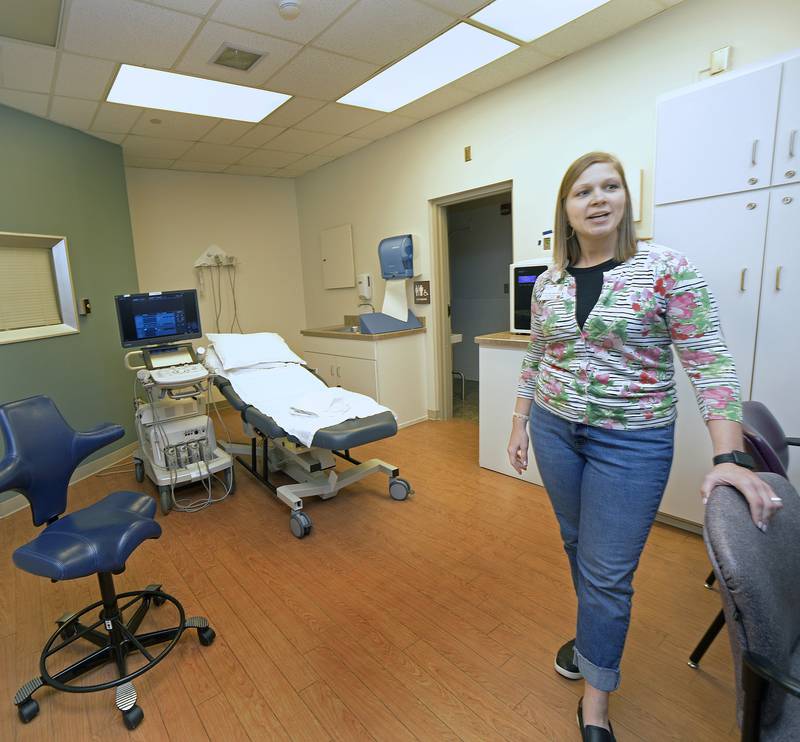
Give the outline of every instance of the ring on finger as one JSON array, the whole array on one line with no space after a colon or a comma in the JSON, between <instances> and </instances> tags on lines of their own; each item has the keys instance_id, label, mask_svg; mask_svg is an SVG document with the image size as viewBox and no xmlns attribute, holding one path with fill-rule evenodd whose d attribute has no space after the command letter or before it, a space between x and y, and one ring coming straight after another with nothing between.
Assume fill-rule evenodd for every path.
<instances>
[{"instance_id":1,"label":"ring on finger","mask_svg":"<svg viewBox=\"0 0 800 742\"><path fill-rule=\"evenodd\" d=\"M770 499L771 502L776 503L781 503L783 499L777 496L771 496Z\"/></svg>"}]
</instances>

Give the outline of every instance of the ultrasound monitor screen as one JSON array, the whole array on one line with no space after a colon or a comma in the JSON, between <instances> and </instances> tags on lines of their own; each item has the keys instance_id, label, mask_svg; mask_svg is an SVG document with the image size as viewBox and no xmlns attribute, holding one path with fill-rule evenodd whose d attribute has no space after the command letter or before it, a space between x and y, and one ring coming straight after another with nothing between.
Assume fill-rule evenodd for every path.
<instances>
[{"instance_id":1,"label":"ultrasound monitor screen","mask_svg":"<svg viewBox=\"0 0 800 742\"><path fill-rule=\"evenodd\" d=\"M202 337L202 332L200 324L196 290L189 290L115 296L122 347L130 347L162 344Z\"/></svg>"}]
</instances>

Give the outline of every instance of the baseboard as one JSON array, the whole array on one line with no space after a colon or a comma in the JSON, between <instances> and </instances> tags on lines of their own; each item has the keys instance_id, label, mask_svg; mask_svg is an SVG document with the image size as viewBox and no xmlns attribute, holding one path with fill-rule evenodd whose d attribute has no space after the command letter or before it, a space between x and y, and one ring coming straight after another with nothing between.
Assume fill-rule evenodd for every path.
<instances>
[{"instance_id":1,"label":"baseboard","mask_svg":"<svg viewBox=\"0 0 800 742\"><path fill-rule=\"evenodd\" d=\"M661 523L675 527L702 536L703 528L702 524L701 524L664 513L658 511L655 520Z\"/></svg>"},{"instance_id":2,"label":"baseboard","mask_svg":"<svg viewBox=\"0 0 800 742\"><path fill-rule=\"evenodd\" d=\"M431 420L440 420L441 418L441 411L439 410L428 410L428 419Z\"/></svg>"},{"instance_id":3,"label":"baseboard","mask_svg":"<svg viewBox=\"0 0 800 742\"><path fill-rule=\"evenodd\" d=\"M429 420L428 416L424 416L419 418L404 422L405 423L398 424L398 429L404 428Z\"/></svg>"},{"instance_id":4,"label":"baseboard","mask_svg":"<svg viewBox=\"0 0 800 742\"><path fill-rule=\"evenodd\" d=\"M134 442L105 455L77 467L70 481L70 486L118 463L129 457L138 447L138 443ZM24 495L17 495L0 503L0 518L4 518L29 506Z\"/></svg>"}]
</instances>

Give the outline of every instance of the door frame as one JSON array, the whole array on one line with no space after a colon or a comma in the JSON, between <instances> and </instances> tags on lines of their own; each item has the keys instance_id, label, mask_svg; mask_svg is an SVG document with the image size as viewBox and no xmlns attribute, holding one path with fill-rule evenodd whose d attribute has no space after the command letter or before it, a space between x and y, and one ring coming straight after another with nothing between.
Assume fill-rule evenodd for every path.
<instances>
[{"instance_id":1,"label":"door frame","mask_svg":"<svg viewBox=\"0 0 800 742\"><path fill-rule=\"evenodd\" d=\"M446 209L450 206L502 193L509 193L513 205L513 180L510 179L429 200L432 287L431 312L433 339L434 391L434 403L429 413L429 418L444 420L452 418L452 377L451 328L447 308L450 303L449 247ZM512 261L513 257L513 232L512 228Z\"/></svg>"}]
</instances>

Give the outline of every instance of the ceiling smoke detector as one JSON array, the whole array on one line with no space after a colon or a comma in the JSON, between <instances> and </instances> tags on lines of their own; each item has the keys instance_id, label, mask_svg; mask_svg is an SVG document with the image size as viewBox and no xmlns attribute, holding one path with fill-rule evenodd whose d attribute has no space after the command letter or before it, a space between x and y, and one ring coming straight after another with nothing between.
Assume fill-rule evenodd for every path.
<instances>
[{"instance_id":1,"label":"ceiling smoke detector","mask_svg":"<svg viewBox=\"0 0 800 742\"><path fill-rule=\"evenodd\" d=\"M278 0L278 10L281 17L287 20L293 20L298 17L300 10L300 0Z\"/></svg>"}]
</instances>

